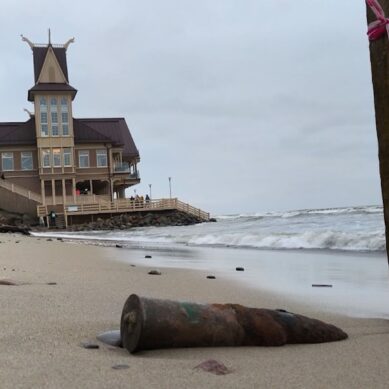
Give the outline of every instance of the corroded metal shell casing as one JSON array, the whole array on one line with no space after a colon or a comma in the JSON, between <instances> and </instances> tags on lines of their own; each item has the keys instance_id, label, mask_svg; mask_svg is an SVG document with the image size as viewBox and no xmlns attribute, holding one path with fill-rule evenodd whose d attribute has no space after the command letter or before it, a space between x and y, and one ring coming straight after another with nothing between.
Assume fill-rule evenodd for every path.
<instances>
[{"instance_id":1,"label":"corroded metal shell casing","mask_svg":"<svg viewBox=\"0 0 389 389\"><path fill-rule=\"evenodd\" d=\"M347 334L337 327L318 320L280 310L250 308L235 304L203 304L146 298L132 294L127 300L123 308L121 320L121 335L123 346L132 353L142 350L159 349L163 348L235 346L279 346L289 343L318 343L342 340L347 338Z\"/></svg>"}]
</instances>

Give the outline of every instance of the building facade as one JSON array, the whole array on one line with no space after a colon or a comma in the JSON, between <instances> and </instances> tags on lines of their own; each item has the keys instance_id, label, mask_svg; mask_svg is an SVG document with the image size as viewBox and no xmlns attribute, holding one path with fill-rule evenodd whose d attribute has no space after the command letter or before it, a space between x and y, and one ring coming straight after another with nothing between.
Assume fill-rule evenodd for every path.
<instances>
[{"instance_id":1,"label":"building facade","mask_svg":"<svg viewBox=\"0 0 389 389\"><path fill-rule=\"evenodd\" d=\"M0 123L0 168L1 172L0 189L0 207L12 211L19 211L8 199L6 189L35 203L32 207L40 205L60 213L69 205L86 204L95 204L125 197L125 189L140 182L138 167L140 156L124 118L74 118L72 112L77 90L70 85L69 81L66 54L71 40L62 45L52 44L35 44L23 37L33 52L34 84L28 92L28 100L34 104L34 111L29 113L30 119L25 122Z\"/></svg>"}]
</instances>

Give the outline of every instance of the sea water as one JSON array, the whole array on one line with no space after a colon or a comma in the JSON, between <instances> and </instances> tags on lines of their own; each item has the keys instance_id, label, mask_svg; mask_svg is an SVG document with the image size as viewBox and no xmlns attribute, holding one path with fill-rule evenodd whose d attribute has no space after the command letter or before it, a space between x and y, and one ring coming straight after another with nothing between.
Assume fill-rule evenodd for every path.
<instances>
[{"instance_id":1,"label":"sea water","mask_svg":"<svg viewBox=\"0 0 389 389\"><path fill-rule=\"evenodd\" d=\"M262 288L318 306L322 309L364 317L380 317L389 318L389 275L385 247L383 212L381 206L364 206L343 208L231 215L218 216L216 223L205 223L189 226L163 227L147 227L125 230L52 233L48 234L71 239L82 239L93 244L114 245L120 242L124 250L114 250L110 254L114 259L156 267L192 268L204 271L204 276L209 273L240 282L253 287ZM235 272L237 266L245 267L245 272ZM326 284L332 287L313 287L312 284ZM145 254L151 254L152 258L145 261Z\"/></svg>"}]
</instances>

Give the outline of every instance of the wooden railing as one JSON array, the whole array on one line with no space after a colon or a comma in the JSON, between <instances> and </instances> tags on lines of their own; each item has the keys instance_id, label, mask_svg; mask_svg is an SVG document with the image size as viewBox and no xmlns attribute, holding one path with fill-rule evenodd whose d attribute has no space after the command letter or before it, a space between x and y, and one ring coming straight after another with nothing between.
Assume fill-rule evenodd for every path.
<instances>
[{"instance_id":1,"label":"wooden railing","mask_svg":"<svg viewBox=\"0 0 389 389\"><path fill-rule=\"evenodd\" d=\"M32 200L36 202L41 203L42 199L40 195L36 193L26 189L23 187L13 183L4 179L0 179L0 187L2 187L14 193L16 193L22 196Z\"/></svg>"},{"instance_id":2,"label":"wooden railing","mask_svg":"<svg viewBox=\"0 0 389 389\"><path fill-rule=\"evenodd\" d=\"M94 204L106 201L110 201L110 195L101 195L90 194L86 195L77 195L76 197L76 201L74 201L74 197L72 196L66 196L65 199L65 204L69 204L73 205L78 204ZM63 205L64 201L64 200L63 196L56 196L56 204L59 205L57 204ZM45 200L47 205L53 205L53 198L49 195Z\"/></svg>"},{"instance_id":3,"label":"wooden railing","mask_svg":"<svg viewBox=\"0 0 389 389\"><path fill-rule=\"evenodd\" d=\"M146 201L140 201L125 199L119 199L112 201L101 201L97 203L85 203L69 204L64 207L64 213L66 216L75 215L83 215L105 213L116 213L150 211L169 210L178 210L197 217L205 221L209 220L210 215L200 209L194 207L175 198L171 199L161 199ZM48 214L48 210L47 206L37 206L38 216L45 216Z\"/></svg>"}]
</instances>

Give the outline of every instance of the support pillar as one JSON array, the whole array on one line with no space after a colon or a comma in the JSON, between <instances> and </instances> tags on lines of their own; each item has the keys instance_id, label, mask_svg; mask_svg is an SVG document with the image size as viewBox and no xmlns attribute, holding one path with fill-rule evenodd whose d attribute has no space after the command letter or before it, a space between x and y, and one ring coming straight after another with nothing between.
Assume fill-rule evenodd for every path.
<instances>
[{"instance_id":1,"label":"support pillar","mask_svg":"<svg viewBox=\"0 0 389 389\"><path fill-rule=\"evenodd\" d=\"M75 178L72 178L72 191L73 199L75 204L77 203L76 192L76 183Z\"/></svg>"},{"instance_id":2,"label":"support pillar","mask_svg":"<svg viewBox=\"0 0 389 389\"><path fill-rule=\"evenodd\" d=\"M64 179L62 179L62 188L63 202L64 207L66 203L66 180Z\"/></svg>"},{"instance_id":3,"label":"support pillar","mask_svg":"<svg viewBox=\"0 0 389 389\"><path fill-rule=\"evenodd\" d=\"M111 178L110 183L110 189L111 201L115 200L114 199L114 194L113 185L113 181Z\"/></svg>"},{"instance_id":4,"label":"support pillar","mask_svg":"<svg viewBox=\"0 0 389 389\"><path fill-rule=\"evenodd\" d=\"M45 186L45 181L43 180L41 180L41 192L42 204L45 205L46 205Z\"/></svg>"},{"instance_id":5,"label":"support pillar","mask_svg":"<svg viewBox=\"0 0 389 389\"><path fill-rule=\"evenodd\" d=\"M52 186L52 204L55 205L56 205L56 197L55 184L55 180L53 179L51 180Z\"/></svg>"}]
</instances>

